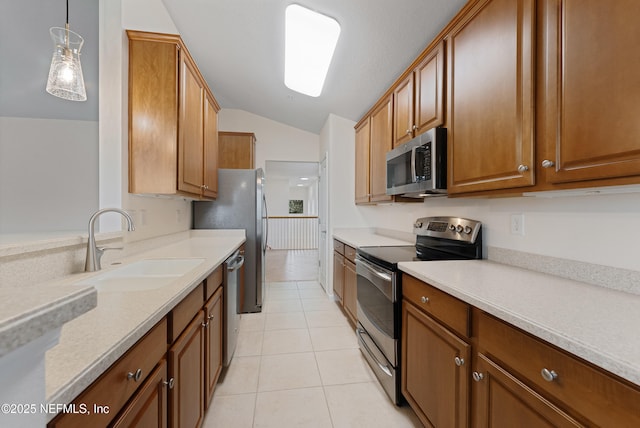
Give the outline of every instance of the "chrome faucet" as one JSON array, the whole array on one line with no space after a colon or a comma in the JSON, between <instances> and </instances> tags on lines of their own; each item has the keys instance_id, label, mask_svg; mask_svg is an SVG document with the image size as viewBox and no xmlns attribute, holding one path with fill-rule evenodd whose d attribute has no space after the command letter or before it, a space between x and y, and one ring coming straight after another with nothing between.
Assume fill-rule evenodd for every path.
<instances>
[{"instance_id":1,"label":"chrome faucet","mask_svg":"<svg viewBox=\"0 0 640 428\"><path fill-rule=\"evenodd\" d=\"M132 218L126 211L116 208L107 208L96 211L90 218L88 229L88 240L85 267L85 272L93 272L101 269L100 260L105 250L120 249L122 248L107 248L109 247L97 248L95 240L95 231L94 233L96 219L102 214L108 212L116 212L121 214L126 218L128 225L128 231L134 231L135 229Z\"/></svg>"}]
</instances>

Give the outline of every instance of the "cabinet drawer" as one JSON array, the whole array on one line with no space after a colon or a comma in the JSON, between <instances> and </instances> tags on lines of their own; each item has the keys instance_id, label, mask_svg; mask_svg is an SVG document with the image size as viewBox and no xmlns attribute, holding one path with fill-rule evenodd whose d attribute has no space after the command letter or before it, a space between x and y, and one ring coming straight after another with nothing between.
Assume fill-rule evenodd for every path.
<instances>
[{"instance_id":1,"label":"cabinet drawer","mask_svg":"<svg viewBox=\"0 0 640 428\"><path fill-rule=\"evenodd\" d=\"M354 263L355 263L356 251L356 249L352 247L345 244L344 249L344 256L349 260Z\"/></svg>"},{"instance_id":2,"label":"cabinet drawer","mask_svg":"<svg viewBox=\"0 0 640 428\"><path fill-rule=\"evenodd\" d=\"M345 244L338 240L334 239L333 243L333 247L335 251L342 255L344 255L345 248Z\"/></svg>"},{"instance_id":3,"label":"cabinet drawer","mask_svg":"<svg viewBox=\"0 0 640 428\"><path fill-rule=\"evenodd\" d=\"M411 276L403 274L402 278L403 298L412 303L423 311L431 315L461 335L467 337L469 336L469 321L470 307L465 303Z\"/></svg>"},{"instance_id":4,"label":"cabinet drawer","mask_svg":"<svg viewBox=\"0 0 640 428\"><path fill-rule=\"evenodd\" d=\"M187 326L197 313L203 306L204 300L203 282L201 283L171 311L169 318L169 343L173 343Z\"/></svg>"},{"instance_id":5,"label":"cabinet drawer","mask_svg":"<svg viewBox=\"0 0 640 428\"><path fill-rule=\"evenodd\" d=\"M204 301L208 300L216 291L222 284L223 280L223 264L217 268L209 275L205 281L205 292Z\"/></svg>"},{"instance_id":6,"label":"cabinet drawer","mask_svg":"<svg viewBox=\"0 0 640 428\"><path fill-rule=\"evenodd\" d=\"M99 378L72 402L78 406L84 403L92 414L69 413L60 415L49 424L49 428L100 426L106 426L121 409L138 388L142 385L157 364L164 356L167 350L167 320L163 319L122 357L116 362ZM109 413L93 412L93 404L109 407ZM128 377L129 373L135 374L139 369L141 374L138 380Z\"/></svg>"},{"instance_id":7,"label":"cabinet drawer","mask_svg":"<svg viewBox=\"0 0 640 428\"><path fill-rule=\"evenodd\" d=\"M547 396L557 399L569 412L585 418L592 425L605 427L640 426L640 414L638 410L640 401L640 388L635 388L600 369L550 345L488 315L478 311L477 322L478 345L481 351L500 361L524 381ZM554 380L546 381L541 372L545 369L556 376Z\"/></svg>"}]
</instances>

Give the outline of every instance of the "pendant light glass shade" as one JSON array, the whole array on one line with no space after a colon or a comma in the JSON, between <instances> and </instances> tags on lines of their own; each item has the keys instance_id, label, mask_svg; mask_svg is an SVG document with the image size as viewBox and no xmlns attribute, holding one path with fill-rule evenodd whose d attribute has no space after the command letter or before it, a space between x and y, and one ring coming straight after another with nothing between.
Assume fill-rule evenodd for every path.
<instances>
[{"instance_id":1,"label":"pendant light glass shade","mask_svg":"<svg viewBox=\"0 0 640 428\"><path fill-rule=\"evenodd\" d=\"M86 94L80 59L80 51L84 42L83 38L78 34L70 30L67 22L66 28L52 27L50 30L51 37L54 45L54 50L47 82L46 91L55 96L65 99L75 101L86 101Z\"/></svg>"}]
</instances>

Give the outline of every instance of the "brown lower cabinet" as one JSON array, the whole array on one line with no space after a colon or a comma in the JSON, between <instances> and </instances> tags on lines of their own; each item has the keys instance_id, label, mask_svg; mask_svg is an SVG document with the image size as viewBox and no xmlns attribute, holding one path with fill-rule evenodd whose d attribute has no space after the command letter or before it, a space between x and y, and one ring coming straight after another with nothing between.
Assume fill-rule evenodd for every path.
<instances>
[{"instance_id":1,"label":"brown lower cabinet","mask_svg":"<svg viewBox=\"0 0 640 428\"><path fill-rule=\"evenodd\" d=\"M163 359L149 377L127 407L121 413L112 424L113 428L137 427L142 428L166 428L168 420L167 399L167 391L170 385L169 381L167 381L167 361Z\"/></svg>"},{"instance_id":2,"label":"brown lower cabinet","mask_svg":"<svg viewBox=\"0 0 640 428\"><path fill-rule=\"evenodd\" d=\"M430 306L438 306L444 302L433 300L425 284L418 302L426 307L416 305L410 298L404 298L402 306L402 356L401 383L402 393L424 425L428 427L468 427L469 383L471 346L461 338L430 315ZM420 284L410 284L406 280L407 286L415 286Z\"/></svg>"},{"instance_id":3,"label":"brown lower cabinet","mask_svg":"<svg viewBox=\"0 0 640 428\"><path fill-rule=\"evenodd\" d=\"M640 387L614 375L455 298L408 275L403 275L402 344L402 364L401 377L403 394L423 424L428 427L484 427L498 428L525 427L529 428L562 427L640 427Z\"/></svg>"},{"instance_id":4,"label":"brown lower cabinet","mask_svg":"<svg viewBox=\"0 0 640 428\"><path fill-rule=\"evenodd\" d=\"M476 426L480 428L489 427L497 428L501 427L508 428L519 426L530 428L575 427L584 426L523 383L502 367L483 354L478 354L475 366L477 380L474 385L475 407L474 411Z\"/></svg>"},{"instance_id":5,"label":"brown lower cabinet","mask_svg":"<svg viewBox=\"0 0 640 428\"><path fill-rule=\"evenodd\" d=\"M206 325L205 340L205 346L207 357L205 360L205 378L207 382L205 393L205 408L208 408L211 402L215 388L222 370L223 346L223 332L222 328L223 324L223 291L221 286L207 302L205 306Z\"/></svg>"},{"instance_id":6,"label":"brown lower cabinet","mask_svg":"<svg viewBox=\"0 0 640 428\"><path fill-rule=\"evenodd\" d=\"M204 311L200 310L189 325L169 350L169 376L174 379L174 384L169 393L169 402L170 418L173 427L188 428L200 427L204 418L204 394L205 390L204 375L204 336Z\"/></svg>"},{"instance_id":7,"label":"brown lower cabinet","mask_svg":"<svg viewBox=\"0 0 640 428\"><path fill-rule=\"evenodd\" d=\"M79 410L86 404L88 413L61 413L48 424L48 428L99 427L158 427L193 428L201 426L222 368L222 336L224 325L222 314L222 267L219 267L178 304L141 339L72 402Z\"/></svg>"},{"instance_id":8,"label":"brown lower cabinet","mask_svg":"<svg viewBox=\"0 0 640 428\"><path fill-rule=\"evenodd\" d=\"M356 249L334 238L333 244L334 248L333 262L333 289L334 293L338 298L338 304L354 327L357 322L357 279L355 261Z\"/></svg>"}]
</instances>

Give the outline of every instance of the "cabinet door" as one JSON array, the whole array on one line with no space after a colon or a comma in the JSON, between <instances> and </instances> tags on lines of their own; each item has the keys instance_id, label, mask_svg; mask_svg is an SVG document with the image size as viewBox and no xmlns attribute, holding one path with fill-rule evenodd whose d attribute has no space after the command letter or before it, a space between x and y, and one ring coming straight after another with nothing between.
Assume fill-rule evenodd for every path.
<instances>
[{"instance_id":1,"label":"cabinet door","mask_svg":"<svg viewBox=\"0 0 640 428\"><path fill-rule=\"evenodd\" d=\"M181 55L180 81L181 81L178 152L178 190L197 195L201 194L203 182L203 100L204 90L199 78L195 65L186 55Z\"/></svg>"},{"instance_id":2,"label":"cabinet door","mask_svg":"<svg viewBox=\"0 0 640 428\"><path fill-rule=\"evenodd\" d=\"M366 118L356 130L355 135L355 203L369 203L369 190L370 184L369 180L370 174L370 139L371 131L370 118Z\"/></svg>"},{"instance_id":3,"label":"cabinet door","mask_svg":"<svg viewBox=\"0 0 640 428\"><path fill-rule=\"evenodd\" d=\"M414 109L414 123L416 127L414 135L419 135L432 128L442 125L444 120L444 42L440 42L434 49L430 51L414 71L415 90Z\"/></svg>"},{"instance_id":4,"label":"cabinet door","mask_svg":"<svg viewBox=\"0 0 640 428\"><path fill-rule=\"evenodd\" d=\"M546 83L547 118L545 140L545 159L545 172L547 181L554 183L640 175L640 129L637 125L640 112L640 56L636 54L640 37L638 18L640 14L640 2L633 0L618 0L611 2L596 0L554 0L546 10L548 24L545 28L549 79Z\"/></svg>"},{"instance_id":5,"label":"cabinet door","mask_svg":"<svg viewBox=\"0 0 640 428\"><path fill-rule=\"evenodd\" d=\"M218 125L217 108L209 95L205 91L204 108L204 176L203 181L204 187L203 192L203 196L210 198L216 198L218 190Z\"/></svg>"},{"instance_id":6,"label":"cabinet door","mask_svg":"<svg viewBox=\"0 0 640 428\"><path fill-rule=\"evenodd\" d=\"M167 406L167 388L171 385L167 377L167 361L163 359L140 389L121 413L114 421L112 427L115 428L126 428L131 427L150 428L154 427L161 428L166 428L168 411Z\"/></svg>"},{"instance_id":7,"label":"cabinet door","mask_svg":"<svg viewBox=\"0 0 640 428\"><path fill-rule=\"evenodd\" d=\"M476 371L474 378L473 392L474 396L474 426L481 428L509 428L516 427L539 428L568 427L578 427L583 426L560 409L521 382L508 372L480 353L475 364Z\"/></svg>"},{"instance_id":8,"label":"cabinet door","mask_svg":"<svg viewBox=\"0 0 640 428\"><path fill-rule=\"evenodd\" d=\"M447 93L448 163L448 189L450 193L456 193L527 186L534 184L534 55L535 7L534 0L481 0L469 11L447 36Z\"/></svg>"},{"instance_id":9,"label":"cabinet door","mask_svg":"<svg viewBox=\"0 0 640 428\"><path fill-rule=\"evenodd\" d=\"M345 259L344 284L344 294L343 302L345 311L352 322L355 325L357 321L357 277L355 264Z\"/></svg>"},{"instance_id":10,"label":"cabinet door","mask_svg":"<svg viewBox=\"0 0 640 428\"><path fill-rule=\"evenodd\" d=\"M414 121L413 114L414 106L413 101L414 97L413 88L413 74L410 74L406 79L399 83L395 90L393 95L394 111L393 121L394 137L393 146L395 147L411 140L414 135L413 129Z\"/></svg>"},{"instance_id":11,"label":"cabinet door","mask_svg":"<svg viewBox=\"0 0 640 428\"><path fill-rule=\"evenodd\" d=\"M176 144L178 137L178 63L179 51L177 43L162 43L154 41L134 39L130 33L129 53L129 192L139 194L145 193L176 194L177 161Z\"/></svg>"},{"instance_id":12,"label":"cabinet door","mask_svg":"<svg viewBox=\"0 0 640 428\"><path fill-rule=\"evenodd\" d=\"M228 132L219 132L219 168L232 169L251 169L255 168L254 152L255 150L255 135L252 133Z\"/></svg>"},{"instance_id":13,"label":"cabinet door","mask_svg":"<svg viewBox=\"0 0 640 428\"><path fill-rule=\"evenodd\" d=\"M402 314L402 393L425 426L440 428L449 427L468 427L469 388L469 368L470 346L462 340L411 304L405 301L403 305Z\"/></svg>"},{"instance_id":14,"label":"cabinet door","mask_svg":"<svg viewBox=\"0 0 640 428\"><path fill-rule=\"evenodd\" d=\"M343 302L344 286L344 270L345 272L344 256L334 251L333 279L333 290L336 295L341 303Z\"/></svg>"},{"instance_id":15,"label":"cabinet door","mask_svg":"<svg viewBox=\"0 0 640 428\"><path fill-rule=\"evenodd\" d=\"M386 194L386 181L387 177L386 166L386 153L392 149L392 98L390 97L385 101L371 114L370 127L370 166L369 170L370 176L370 202L388 201L392 199L392 196Z\"/></svg>"},{"instance_id":16,"label":"cabinet door","mask_svg":"<svg viewBox=\"0 0 640 428\"><path fill-rule=\"evenodd\" d=\"M169 350L169 364L170 378L174 378L174 385L169 394L169 403L171 426L183 428L193 428L201 426L204 415L204 393L205 389L204 374L204 313L202 309L180 336Z\"/></svg>"},{"instance_id":17,"label":"cabinet door","mask_svg":"<svg viewBox=\"0 0 640 428\"><path fill-rule=\"evenodd\" d=\"M205 403L205 408L209 407L222 367L222 353L223 349L222 334L223 334L222 327L223 327L222 318L223 311L222 298L223 290L221 286L211 298L206 305L206 310L207 324L205 338L205 378L207 379Z\"/></svg>"}]
</instances>

